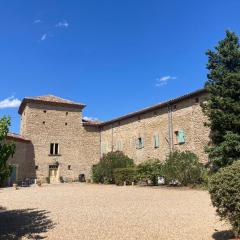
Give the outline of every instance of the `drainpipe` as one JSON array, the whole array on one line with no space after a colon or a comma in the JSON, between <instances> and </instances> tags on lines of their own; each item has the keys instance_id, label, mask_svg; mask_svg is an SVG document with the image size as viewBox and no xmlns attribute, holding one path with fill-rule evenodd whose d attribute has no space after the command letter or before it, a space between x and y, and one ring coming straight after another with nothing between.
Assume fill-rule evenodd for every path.
<instances>
[{"instance_id":1,"label":"drainpipe","mask_svg":"<svg viewBox=\"0 0 240 240\"><path fill-rule=\"evenodd\" d=\"M172 118L172 106L170 105L168 105L168 138L169 142L168 140L169 146L169 152L170 154L173 150L173 133Z\"/></svg>"},{"instance_id":2,"label":"drainpipe","mask_svg":"<svg viewBox=\"0 0 240 240\"><path fill-rule=\"evenodd\" d=\"M111 128L112 139L111 144L112 142L111 146L112 144L111 149L112 153L114 149L112 148L114 148L113 143L113 123L111 126L112 130Z\"/></svg>"},{"instance_id":3,"label":"drainpipe","mask_svg":"<svg viewBox=\"0 0 240 240\"><path fill-rule=\"evenodd\" d=\"M102 158L102 154L103 156L102 151L102 127L101 126L99 127L100 131L100 158Z\"/></svg>"}]
</instances>

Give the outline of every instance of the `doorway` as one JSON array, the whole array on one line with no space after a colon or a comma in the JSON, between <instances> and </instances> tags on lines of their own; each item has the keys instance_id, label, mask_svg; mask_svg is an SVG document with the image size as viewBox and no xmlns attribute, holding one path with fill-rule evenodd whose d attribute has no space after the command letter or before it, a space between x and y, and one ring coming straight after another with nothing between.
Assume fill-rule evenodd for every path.
<instances>
[{"instance_id":1,"label":"doorway","mask_svg":"<svg viewBox=\"0 0 240 240\"><path fill-rule=\"evenodd\" d=\"M49 177L50 183L55 183L59 182L58 171L58 165L49 165Z\"/></svg>"}]
</instances>

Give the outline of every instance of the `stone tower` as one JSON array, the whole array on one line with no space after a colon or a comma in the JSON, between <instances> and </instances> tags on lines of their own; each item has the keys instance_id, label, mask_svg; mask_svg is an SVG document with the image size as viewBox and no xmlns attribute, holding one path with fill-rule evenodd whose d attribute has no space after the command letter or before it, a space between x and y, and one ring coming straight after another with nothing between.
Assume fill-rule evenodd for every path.
<instances>
[{"instance_id":1,"label":"stone tower","mask_svg":"<svg viewBox=\"0 0 240 240\"><path fill-rule=\"evenodd\" d=\"M54 96L49 95L45 96L24 98L19 109L19 113L21 116L21 121L20 134L31 141L34 147L34 155L36 174L37 178L41 179L44 181L58 182L62 177L65 180L73 180L84 174L86 178L90 177L90 167L99 160L99 150L100 148L98 127L92 126L84 126L82 119L82 111L85 105L80 103L77 103Z\"/></svg>"}]
</instances>

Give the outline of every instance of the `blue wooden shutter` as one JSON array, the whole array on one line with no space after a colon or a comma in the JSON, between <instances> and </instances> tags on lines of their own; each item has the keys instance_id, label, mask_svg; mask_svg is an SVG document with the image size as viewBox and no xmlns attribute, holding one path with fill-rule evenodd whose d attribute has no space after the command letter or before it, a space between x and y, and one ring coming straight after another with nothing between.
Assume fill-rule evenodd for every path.
<instances>
[{"instance_id":1,"label":"blue wooden shutter","mask_svg":"<svg viewBox=\"0 0 240 240\"><path fill-rule=\"evenodd\" d=\"M144 148L144 138L141 138L141 148Z\"/></svg>"},{"instance_id":2,"label":"blue wooden shutter","mask_svg":"<svg viewBox=\"0 0 240 240\"><path fill-rule=\"evenodd\" d=\"M154 134L154 147L157 148L159 147L159 138L158 134Z\"/></svg>"},{"instance_id":3,"label":"blue wooden shutter","mask_svg":"<svg viewBox=\"0 0 240 240\"><path fill-rule=\"evenodd\" d=\"M178 132L178 143L181 144L185 143L185 133L183 129L180 129Z\"/></svg>"}]
</instances>

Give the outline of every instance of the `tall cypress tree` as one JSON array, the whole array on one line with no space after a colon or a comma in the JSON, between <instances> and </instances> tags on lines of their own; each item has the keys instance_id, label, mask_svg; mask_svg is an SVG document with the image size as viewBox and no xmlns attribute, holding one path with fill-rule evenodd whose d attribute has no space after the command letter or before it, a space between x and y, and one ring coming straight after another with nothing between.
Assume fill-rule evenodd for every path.
<instances>
[{"instance_id":1,"label":"tall cypress tree","mask_svg":"<svg viewBox=\"0 0 240 240\"><path fill-rule=\"evenodd\" d=\"M207 68L209 70L208 79L205 86L209 94L207 103L203 105L203 110L210 121L205 125L209 126L211 131L210 136L210 141L209 145L206 149L213 167L217 169L224 166L229 165L234 161L240 158L240 46L238 36L233 32L227 31L225 39L221 40L215 48L215 51L207 50L208 61Z\"/></svg>"}]
</instances>

